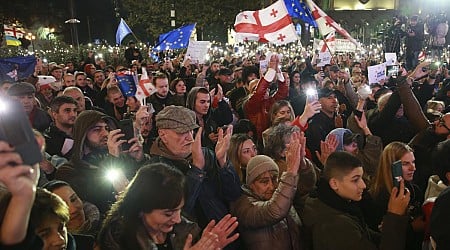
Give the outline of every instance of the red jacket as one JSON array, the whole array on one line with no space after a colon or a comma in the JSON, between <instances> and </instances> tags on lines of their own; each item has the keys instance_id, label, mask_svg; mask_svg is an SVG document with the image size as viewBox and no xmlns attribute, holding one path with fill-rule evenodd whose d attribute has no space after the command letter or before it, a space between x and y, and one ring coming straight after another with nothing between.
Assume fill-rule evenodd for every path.
<instances>
[{"instance_id":1,"label":"red jacket","mask_svg":"<svg viewBox=\"0 0 450 250\"><path fill-rule=\"evenodd\" d=\"M282 79L283 81L278 80L278 89L276 93L272 96L267 99L263 99L269 86L271 81L274 79L276 73L273 69L269 69L265 76L259 80L258 84L254 93L250 97L244 106L244 111L247 118L254 124L256 128L257 136L258 140L262 140L262 132L267 129L270 125L269 116L269 112L272 104L279 100L287 98L289 88L283 77Z\"/></svg>"}]
</instances>

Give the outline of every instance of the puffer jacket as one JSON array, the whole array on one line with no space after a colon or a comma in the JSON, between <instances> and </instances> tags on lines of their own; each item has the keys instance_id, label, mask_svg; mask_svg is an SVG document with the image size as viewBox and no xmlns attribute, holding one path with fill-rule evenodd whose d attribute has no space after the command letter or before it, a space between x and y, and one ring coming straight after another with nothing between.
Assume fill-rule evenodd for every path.
<instances>
[{"instance_id":1,"label":"puffer jacket","mask_svg":"<svg viewBox=\"0 0 450 250\"><path fill-rule=\"evenodd\" d=\"M260 197L253 193L247 185L242 185L243 193L239 199L231 205L231 213L238 218L241 238L245 245L246 249L255 249L259 250L280 249L286 250L293 249L302 249L300 235L301 221L292 204L295 193L297 188L298 176L290 173L284 172L281 177L280 182L271 199L267 201L262 200Z\"/></svg>"}]
</instances>

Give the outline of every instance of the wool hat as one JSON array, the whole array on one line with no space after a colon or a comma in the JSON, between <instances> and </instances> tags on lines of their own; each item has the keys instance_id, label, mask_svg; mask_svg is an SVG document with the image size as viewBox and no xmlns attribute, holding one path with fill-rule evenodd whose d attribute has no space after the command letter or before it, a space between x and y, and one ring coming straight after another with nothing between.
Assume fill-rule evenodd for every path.
<instances>
[{"instance_id":1,"label":"wool hat","mask_svg":"<svg viewBox=\"0 0 450 250\"><path fill-rule=\"evenodd\" d=\"M31 84L27 82L19 82L14 84L8 89L7 94L10 96L24 96L26 95L35 93L36 91L35 87Z\"/></svg>"},{"instance_id":2,"label":"wool hat","mask_svg":"<svg viewBox=\"0 0 450 250\"><path fill-rule=\"evenodd\" d=\"M276 171L278 174L279 170L278 166L273 160L273 159L265 155L258 155L250 159L250 160L247 165L246 174L246 184L249 185L254 182L255 179L260 175L267 171Z\"/></svg>"},{"instance_id":3,"label":"wool hat","mask_svg":"<svg viewBox=\"0 0 450 250\"><path fill-rule=\"evenodd\" d=\"M187 108L180 106L176 106L172 105L166 107L156 115L156 127L159 129L169 129L173 130L178 133L185 133L199 127L196 123L196 117L195 112Z\"/></svg>"}]
</instances>

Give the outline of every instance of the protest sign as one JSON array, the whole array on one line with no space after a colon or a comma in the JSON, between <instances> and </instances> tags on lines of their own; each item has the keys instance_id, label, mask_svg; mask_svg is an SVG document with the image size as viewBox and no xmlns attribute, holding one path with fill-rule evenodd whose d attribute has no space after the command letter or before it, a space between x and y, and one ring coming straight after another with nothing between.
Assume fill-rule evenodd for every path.
<instances>
[{"instance_id":1,"label":"protest sign","mask_svg":"<svg viewBox=\"0 0 450 250\"><path fill-rule=\"evenodd\" d=\"M369 84L378 83L381 81L379 80L383 80L386 78L385 74L386 68L386 64L384 63L368 67L368 74Z\"/></svg>"},{"instance_id":2,"label":"protest sign","mask_svg":"<svg viewBox=\"0 0 450 250\"><path fill-rule=\"evenodd\" d=\"M185 60L189 59L190 58L191 59L191 63L195 63L204 64L205 62L207 53L210 46L210 42L208 41L198 41L190 40L189 45L185 56Z\"/></svg>"}]
</instances>

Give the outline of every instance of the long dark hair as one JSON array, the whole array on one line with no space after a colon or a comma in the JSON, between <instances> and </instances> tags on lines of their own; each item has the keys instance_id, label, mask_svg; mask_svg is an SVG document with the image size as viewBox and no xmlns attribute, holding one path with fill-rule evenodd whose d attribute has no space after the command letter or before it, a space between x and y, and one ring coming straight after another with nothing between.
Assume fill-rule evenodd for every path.
<instances>
[{"instance_id":1,"label":"long dark hair","mask_svg":"<svg viewBox=\"0 0 450 250\"><path fill-rule=\"evenodd\" d=\"M136 232L142 222L142 213L149 213L155 209L173 209L180 205L186 194L184 175L177 169L163 163L153 163L140 168L136 175L130 183L124 192L113 205L106 218L98 236L100 249L107 249L107 237L109 233L119 237L116 240L122 249L140 249L136 236Z\"/></svg>"}]
</instances>

